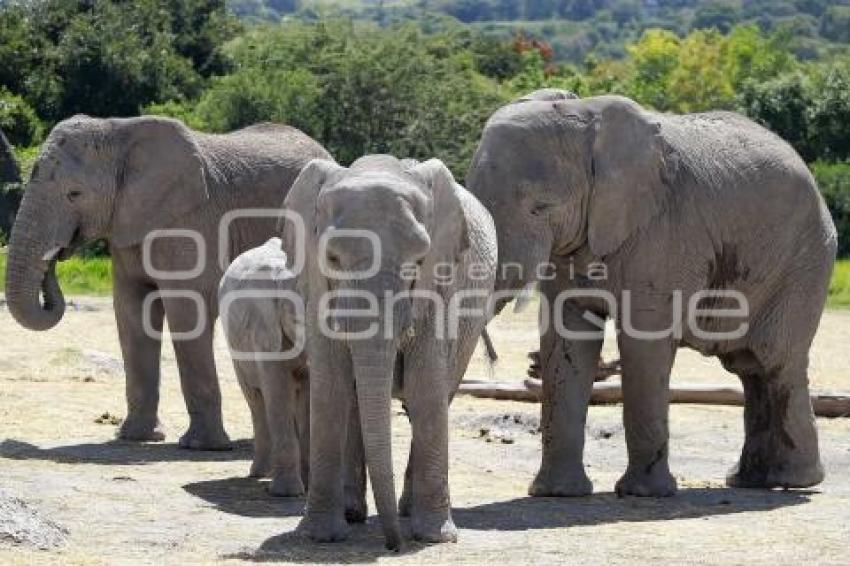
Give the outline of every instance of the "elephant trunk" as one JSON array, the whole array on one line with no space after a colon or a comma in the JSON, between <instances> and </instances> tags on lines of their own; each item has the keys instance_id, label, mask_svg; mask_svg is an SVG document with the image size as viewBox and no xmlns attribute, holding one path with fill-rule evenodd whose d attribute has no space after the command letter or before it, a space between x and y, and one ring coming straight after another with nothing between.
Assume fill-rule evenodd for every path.
<instances>
[{"instance_id":1,"label":"elephant trunk","mask_svg":"<svg viewBox=\"0 0 850 566\"><path fill-rule=\"evenodd\" d=\"M381 521L388 549L399 550L401 543L401 537L392 463L391 444L391 401L393 377L396 350L392 341L378 337L352 346L352 359L355 370L356 391L367 466L376 505Z\"/></svg>"},{"instance_id":2,"label":"elephant trunk","mask_svg":"<svg viewBox=\"0 0 850 566\"><path fill-rule=\"evenodd\" d=\"M54 213L54 203L29 190L25 194L11 234L6 277L6 299L10 313L23 326L31 330L43 331L52 328L62 319L65 308L65 301L56 277L55 266L61 247L54 242L48 227L52 226L50 215Z\"/></svg>"}]
</instances>

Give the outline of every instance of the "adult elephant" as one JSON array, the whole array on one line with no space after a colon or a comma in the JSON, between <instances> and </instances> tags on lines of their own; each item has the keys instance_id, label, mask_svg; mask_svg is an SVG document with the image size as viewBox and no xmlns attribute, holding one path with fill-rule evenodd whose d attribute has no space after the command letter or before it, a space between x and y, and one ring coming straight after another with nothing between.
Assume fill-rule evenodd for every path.
<instances>
[{"instance_id":1,"label":"adult elephant","mask_svg":"<svg viewBox=\"0 0 850 566\"><path fill-rule=\"evenodd\" d=\"M234 256L267 240L275 231L276 219L250 213L228 224L222 217L243 209L278 209L294 179L311 159L331 157L320 145L295 128L266 123L223 135L202 134L189 129L179 121L158 117L100 119L78 116L58 124L48 138L34 168L12 234L8 259L6 291L10 312L25 328L47 331L62 319L65 303L55 275L55 262L68 257L79 244L101 237L109 240L114 270L114 306L126 372L127 415L118 437L133 440L163 440L157 416L159 396L161 333L165 316L172 334L184 397L190 417L190 427L178 442L182 447L198 449L224 449L230 445L222 423L221 402L212 347L212 327L217 314L217 288L223 269Z\"/></svg>"},{"instance_id":2,"label":"adult elephant","mask_svg":"<svg viewBox=\"0 0 850 566\"><path fill-rule=\"evenodd\" d=\"M382 521L388 547L398 548L400 535L391 457L391 394L402 399L411 423L412 443L400 506L402 514L410 514L412 535L421 541L440 542L456 540L456 530L451 518L448 482L448 408L487 320L487 306L495 279L496 235L490 214L455 180L444 164L437 159L420 164L387 156L368 156L345 168L317 159L303 171L286 200L286 207L304 218L306 239L299 241L295 223L286 222L284 247L291 258L306 250L306 265L298 284L306 300L307 349L310 366L311 411L310 474L307 508L301 528L318 541L340 540L347 534L346 520L365 520L365 474L358 473L364 450L375 501ZM353 473L343 482L345 462Z\"/></svg>"},{"instance_id":3,"label":"adult elephant","mask_svg":"<svg viewBox=\"0 0 850 566\"><path fill-rule=\"evenodd\" d=\"M544 387L542 465L529 490L535 496L577 496L593 491L582 462L587 407L602 342L599 318L616 318L623 373L624 419L629 465L615 488L620 495L661 496L673 494L677 485L668 468L668 382L677 347L684 346L715 357L742 380L746 398L744 417L746 436L740 461L727 477L728 485L752 487L807 487L821 482L823 475L807 383L808 352L822 313L836 251L836 231L810 173L798 155L777 136L737 114L722 112L686 115L656 114L623 97L603 96L582 100L556 99L544 92L498 110L487 124L468 177L468 187L492 213L499 233L499 290L516 289L538 280L548 309L541 313L553 321L540 340Z\"/></svg>"}]
</instances>

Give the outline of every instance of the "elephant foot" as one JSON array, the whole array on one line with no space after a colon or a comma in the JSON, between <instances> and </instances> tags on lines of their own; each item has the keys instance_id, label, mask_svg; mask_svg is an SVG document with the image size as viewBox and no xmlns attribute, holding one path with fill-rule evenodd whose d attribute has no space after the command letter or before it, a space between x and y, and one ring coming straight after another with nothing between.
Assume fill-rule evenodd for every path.
<instances>
[{"instance_id":1,"label":"elephant foot","mask_svg":"<svg viewBox=\"0 0 850 566\"><path fill-rule=\"evenodd\" d=\"M340 542L347 539L349 531L349 527L344 517L336 513L310 513L308 509L306 514L297 527L297 531L302 533L309 537L313 541L322 543L335 542Z\"/></svg>"},{"instance_id":2,"label":"elephant foot","mask_svg":"<svg viewBox=\"0 0 850 566\"><path fill-rule=\"evenodd\" d=\"M279 472L272 475L272 480L268 488L269 495L280 497L297 497L305 495L305 489L300 474Z\"/></svg>"},{"instance_id":3,"label":"elephant foot","mask_svg":"<svg viewBox=\"0 0 850 566\"><path fill-rule=\"evenodd\" d=\"M232 449L232 445L230 440L223 428L219 427L212 429L200 426L190 425L189 430L179 439L178 446L185 449L209 451L223 451Z\"/></svg>"},{"instance_id":4,"label":"elephant foot","mask_svg":"<svg viewBox=\"0 0 850 566\"><path fill-rule=\"evenodd\" d=\"M265 462L257 462L255 461L252 465L249 472L248 477L253 478L264 478L268 476L269 472L269 465Z\"/></svg>"},{"instance_id":5,"label":"elephant foot","mask_svg":"<svg viewBox=\"0 0 850 566\"><path fill-rule=\"evenodd\" d=\"M675 479L670 473L667 466L655 465L647 472L645 468L629 468L616 484L615 491L619 497L629 496L648 497L667 497L675 495L677 488L677 483Z\"/></svg>"},{"instance_id":6,"label":"elephant foot","mask_svg":"<svg viewBox=\"0 0 850 566\"><path fill-rule=\"evenodd\" d=\"M144 442L160 442L165 440L165 435L157 419L139 418L128 416L122 424L117 434L117 438L121 440Z\"/></svg>"},{"instance_id":7,"label":"elephant foot","mask_svg":"<svg viewBox=\"0 0 850 566\"><path fill-rule=\"evenodd\" d=\"M423 513L413 513L411 516L411 530L413 539L421 542L430 543L438 543L457 542L458 536L457 529L447 509L446 511Z\"/></svg>"},{"instance_id":8,"label":"elephant foot","mask_svg":"<svg viewBox=\"0 0 850 566\"><path fill-rule=\"evenodd\" d=\"M345 518L348 523L364 523L368 516L368 509L365 494L357 493L347 489L345 495Z\"/></svg>"},{"instance_id":9,"label":"elephant foot","mask_svg":"<svg viewBox=\"0 0 850 566\"><path fill-rule=\"evenodd\" d=\"M751 463L747 465L738 464L731 469L726 478L727 486L737 488L783 488L787 489L794 488L805 488L814 486L822 482L825 474L822 465L818 459L814 462L804 465L788 465L787 463L773 466L767 465L756 466Z\"/></svg>"},{"instance_id":10,"label":"elephant foot","mask_svg":"<svg viewBox=\"0 0 850 566\"><path fill-rule=\"evenodd\" d=\"M531 497L580 497L592 494L593 490L593 484L587 476L583 468L570 473L558 474L541 469L530 486L528 492Z\"/></svg>"}]
</instances>

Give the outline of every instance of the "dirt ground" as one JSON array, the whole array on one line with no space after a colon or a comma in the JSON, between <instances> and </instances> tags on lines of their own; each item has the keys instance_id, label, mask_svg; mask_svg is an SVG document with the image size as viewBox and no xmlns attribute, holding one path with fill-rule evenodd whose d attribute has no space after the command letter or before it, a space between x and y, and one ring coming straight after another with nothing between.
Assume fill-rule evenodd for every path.
<instances>
[{"instance_id":1,"label":"dirt ground","mask_svg":"<svg viewBox=\"0 0 850 566\"><path fill-rule=\"evenodd\" d=\"M540 460L537 405L459 398L453 406L450 475L455 520L461 532L458 544L428 546L411 543L401 556L384 551L376 517L353 529L348 543L315 546L294 533L304 500L269 498L262 483L246 479L250 458L250 420L222 340L217 343L227 425L237 447L228 453L197 453L177 449L174 442L187 424L171 346L165 346L161 414L169 439L165 443L141 445L113 441L117 420L124 415L124 382L110 300L82 298L55 330L40 334L24 331L0 308L3 348L0 354L0 563L193 563L219 561L490 563L624 563L659 561L678 563L850 563L850 419L818 419L827 480L815 490L793 492L725 489L723 474L735 462L743 438L740 408L674 405L671 412L671 467L679 480L680 494L667 500L617 499L611 491L626 462L620 407L593 407L590 412L586 462L597 493L581 499L530 499L524 494ZM510 381L524 377L526 352L537 343L533 310L496 319L491 331L502 360L490 369L478 351L467 377ZM812 381L815 389L850 389L850 312L826 313L812 356ZM715 362L683 350L674 369L674 381L735 383ZM399 410L394 425L396 469L399 475L407 453L409 430ZM609 344L606 357L616 355Z\"/></svg>"}]
</instances>

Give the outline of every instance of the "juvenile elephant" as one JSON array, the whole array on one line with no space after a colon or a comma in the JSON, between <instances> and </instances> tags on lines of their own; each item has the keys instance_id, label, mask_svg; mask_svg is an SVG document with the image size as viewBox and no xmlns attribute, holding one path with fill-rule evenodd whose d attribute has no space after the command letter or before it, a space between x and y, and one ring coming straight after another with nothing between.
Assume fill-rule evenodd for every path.
<instances>
[{"instance_id":1,"label":"juvenile elephant","mask_svg":"<svg viewBox=\"0 0 850 566\"><path fill-rule=\"evenodd\" d=\"M542 415L543 461L529 493L539 496L583 495L593 490L582 463L587 407L602 342L599 320L607 316L616 319L623 374L624 416L629 465L615 488L620 495L660 496L673 494L677 485L668 468L668 382L676 350L682 345L716 357L742 380L746 399L744 414L746 437L740 461L727 478L728 485L752 487L807 487L821 482L823 475L807 382L808 353L823 309L836 251L836 231L812 177L800 157L777 136L737 114L722 112L686 115L653 114L625 97L605 96L580 100L557 100L545 94L501 108L488 122L468 176L468 186L493 215L499 233L499 290L517 289L540 279L547 320L560 319L560 329L551 323L541 339L544 392Z\"/></svg>"},{"instance_id":2,"label":"juvenile elephant","mask_svg":"<svg viewBox=\"0 0 850 566\"><path fill-rule=\"evenodd\" d=\"M78 116L58 124L48 138L34 168L12 232L7 269L6 295L10 312L25 328L45 331L60 322L65 303L55 275L55 261L67 258L79 244L98 238L109 240L114 272L114 304L127 381L127 415L118 437L133 440L163 440L157 417L159 394L161 333L165 316L171 332L191 426L178 442L183 448L222 449L230 445L222 424L221 401L212 348L212 327L217 314L217 288L224 268L234 256L267 240L274 232L277 220L246 211L249 217L233 218L241 209L277 210L300 169L314 158L330 158L318 143L294 128L266 123L223 135L196 133L177 121L158 117L100 119ZM154 230L173 230L149 238Z\"/></svg>"},{"instance_id":3,"label":"juvenile elephant","mask_svg":"<svg viewBox=\"0 0 850 566\"><path fill-rule=\"evenodd\" d=\"M224 274L219 287L219 310L225 335L232 353L236 375L251 412L254 434L254 455L250 475L254 477L272 477L269 493L280 496L298 496L304 493L308 478L309 438L309 390L308 371L304 346L303 312L299 311L300 299L295 293L295 274L286 267L286 258L279 238L272 238L263 245L245 252L236 258Z\"/></svg>"},{"instance_id":4,"label":"juvenile elephant","mask_svg":"<svg viewBox=\"0 0 850 566\"><path fill-rule=\"evenodd\" d=\"M346 519L365 519L365 476L353 465L351 474L342 473L346 463L365 459L388 547L397 548L401 543L391 457L391 397L394 393L406 407L412 429L412 446L400 505L402 513L410 514L413 537L430 542L456 541L456 530L451 518L448 482L448 407L486 322L487 305L495 277L496 235L490 215L454 178L438 159L417 165L388 156L368 156L345 168L324 160L315 160L300 174L284 206L304 218L303 231L287 218L283 248L292 258L300 246L307 261L298 283L306 302L307 348L310 364L311 444L308 504L301 528L317 541L343 540L347 532ZM472 310L453 325L452 316L461 310L450 302L466 295L460 307Z\"/></svg>"}]
</instances>

